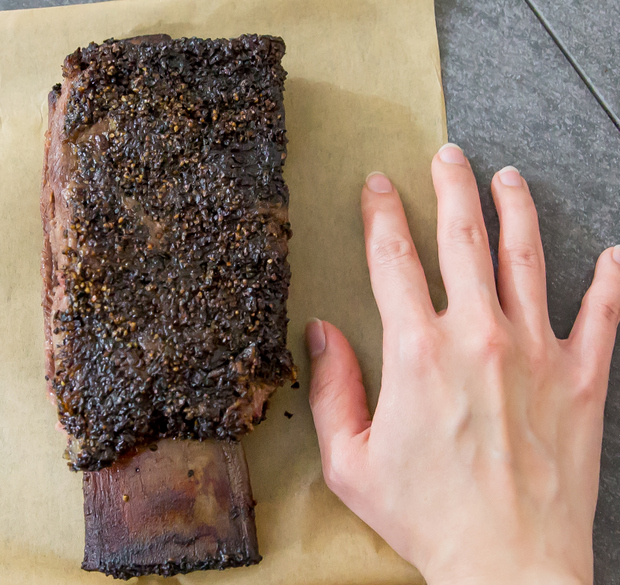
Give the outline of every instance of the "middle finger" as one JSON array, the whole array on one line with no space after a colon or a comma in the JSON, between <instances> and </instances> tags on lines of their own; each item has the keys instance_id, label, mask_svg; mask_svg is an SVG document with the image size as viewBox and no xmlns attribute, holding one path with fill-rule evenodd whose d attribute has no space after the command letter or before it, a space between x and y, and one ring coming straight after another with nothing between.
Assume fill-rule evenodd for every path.
<instances>
[{"instance_id":1,"label":"middle finger","mask_svg":"<svg viewBox=\"0 0 620 585\"><path fill-rule=\"evenodd\" d=\"M434 158L432 164L432 174L438 202L438 249L441 271L448 298L449 307L471 306L473 302L481 302L494 310L500 310L486 229L484 223L476 181L469 165L461 149L455 145L448 144L443 147Z\"/></svg>"}]
</instances>

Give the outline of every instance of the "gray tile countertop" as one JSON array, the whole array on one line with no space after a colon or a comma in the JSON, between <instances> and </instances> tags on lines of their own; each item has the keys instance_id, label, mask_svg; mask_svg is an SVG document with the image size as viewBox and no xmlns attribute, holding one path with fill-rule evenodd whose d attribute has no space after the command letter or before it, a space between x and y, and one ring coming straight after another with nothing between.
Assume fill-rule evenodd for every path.
<instances>
[{"instance_id":1,"label":"gray tile countertop","mask_svg":"<svg viewBox=\"0 0 620 585\"><path fill-rule=\"evenodd\" d=\"M565 0L435 0L450 139L465 148L477 176L492 242L497 242L498 226L488 186L494 172L509 163L518 167L529 182L538 209L547 262L550 313L554 329L559 336L567 335L592 276L595 259L605 247L620 242L620 132L611 119L620 116L620 4L615 0ZM606 414L600 492L594 535L596 585L620 585L620 356L616 355L612 368ZM0 10L94 2L99 0L0 0Z\"/></svg>"},{"instance_id":2,"label":"gray tile countertop","mask_svg":"<svg viewBox=\"0 0 620 585\"><path fill-rule=\"evenodd\" d=\"M613 0L572 0L568 2L559 2L552 0L529 0L532 6L548 24L552 33L586 73L588 80L598 91L617 121L620 117L620 65L618 59L620 40L620 3Z\"/></svg>"}]
</instances>

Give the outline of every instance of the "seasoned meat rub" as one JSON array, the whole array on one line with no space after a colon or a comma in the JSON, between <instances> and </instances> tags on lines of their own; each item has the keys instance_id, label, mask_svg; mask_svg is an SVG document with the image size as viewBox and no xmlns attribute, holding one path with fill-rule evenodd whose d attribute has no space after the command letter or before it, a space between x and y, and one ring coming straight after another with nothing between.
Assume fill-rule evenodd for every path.
<instances>
[{"instance_id":1,"label":"seasoned meat rub","mask_svg":"<svg viewBox=\"0 0 620 585\"><path fill-rule=\"evenodd\" d=\"M60 421L70 436L68 455L74 470L97 470L108 466L134 447L162 438L237 439L264 418L267 398L278 386L295 379L295 370L286 343L286 304L290 274L287 262L288 220L288 191L281 174L286 152L283 98L282 39L253 35L230 40L172 39L162 36L93 44L68 56L63 67L64 82L51 91L41 205L45 238L42 271L45 285L43 297L49 388L56 398Z\"/></svg>"}]
</instances>

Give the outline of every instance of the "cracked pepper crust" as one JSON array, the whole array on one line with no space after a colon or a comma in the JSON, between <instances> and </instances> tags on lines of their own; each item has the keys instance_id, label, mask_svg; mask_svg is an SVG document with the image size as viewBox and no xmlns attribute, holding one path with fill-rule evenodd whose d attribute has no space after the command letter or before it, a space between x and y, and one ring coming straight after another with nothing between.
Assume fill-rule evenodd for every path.
<instances>
[{"instance_id":1,"label":"cracked pepper crust","mask_svg":"<svg viewBox=\"0 0 620 585\"><path fill-rule=\"evenodd\" d=\"M73 470L94 470L106 467L134 446L163 437L237 439L263 419L269 394L297 375L286 342L286 305L290 275L288 263L288 191L282 176L286 145L282 88L286 74L280 63L286 47L280 38L250 35L230 40L172 39L162 36L94 44L67 57L63 70L64 82L52 90L41 203L45 240L42 266L48 384L57 401L59 419L71 437L68 452Z\"/></svg>"}]
</instances>

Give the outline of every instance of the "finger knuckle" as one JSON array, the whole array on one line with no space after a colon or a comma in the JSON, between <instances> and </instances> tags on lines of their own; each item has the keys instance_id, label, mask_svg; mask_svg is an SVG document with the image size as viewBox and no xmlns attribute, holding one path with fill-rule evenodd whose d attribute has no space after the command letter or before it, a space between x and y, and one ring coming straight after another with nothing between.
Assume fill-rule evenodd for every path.
<instances>
[{"instance_id":1,"label":"finger knuckle","mask_svg":"<svg viewBox=\"0 0 620 585\"><path fill-rule=\"evenodd\" d=\"M606 397L607 387L605 376L601 376L601 370L593 368L580 368L573 373L570 385L572 392L571 392L573 399L577 406L588 405L586 404L604 402Z\"/></svg>"},{"instance_id":2,"label":"finger knuckle","mask_svg":"<svg viewBox=\"0 0 620 585\"><path fill-rule=\"evenodd\" d=\"M598 314L607 322L616 327L620 319L620 299L616 299L600 295L590 294L588 297L588 303L592 311Z\"/></svg>"},{"instance_id":3,"label":"finger knuckle","mask_svg":"<svg viewBox=\"0 0 620 585\"><path fill-rule=\"evenodd\" d=\"M405 359L413 359L418 362L427 363L436 361L441 351L442 341L439 333L434 327L418 327L409 329L401 334L401 350Z\"/></svg>"},{"instance_id":4,"label":"finger knuckle","mask_svg":"<svg viewBox=\"0 0 620 585\"><path fill-rule=\"evenodd\" d=\"M507 245L504 249L504 253L506 258L511 265L534 269L538 269L542 267L542 258L540 252L536 246L524 242Z\"/></svg>"},{"instance_id":5,"label":"finger knuckle","mask_svg":"<svg viewBox=\"0 0 620 585\"><path fill-rule=\"evenodd\" d=\"M392 236L379 239L372 243L371 251L371 255L380 265L387 266L397 266L409 262L414 258L415 254L412 242L402 237Z\"/></svg>"},{"instance_id":6,"label":"finger knuckle","mask_svg":"<svg viewBox=\"0 0 620 585\"><path fill-rule=\"evenodd\" d=\"M327 369L320 372L320 374L314 376L311 382L311 391L309 395L309 401L312 409L323 408L330 409L338 394L340 380L331 370Z\"/></svg>"},{"instance_id":7,"label":"finger knuckle","mask_svg":"<svg viewBox=\"0 0 620 585\"><path fill-rule=\"evenodd\" d=\"M531 371L535 374L542 376L553 367L554 359L553 352L549 350L549 344L545 341L532 338L528 339L528 346L524 352L527 358Z\"/></svg>"},{"instance_id":8,"label":"finger knuckle","mask_svg":"<svg viewBox=\"0 0 620 585\"><path fill-rule=\"evenodd\" d=\"M577 385L573 387L572 395L575 403L581 404L585 404L595 402L600 392L597 392L597 387L593 382L588 383L584 382Z\"/></svg>"},{"instance_id":9,"label":"finger knuckle","mask_svg":"<svg viewBox=\"0 0 620 585\"><path fill-rule=\"evenodd\" d=\"M332 448L323 465L323 473L326 484L331 491L338 495L343 493L347 488L351 481L351 475L353 467L349 453L346 449L338 448Z\"/></svg>"},{"instance_id":10,"label":"finger knuckle","mask_svg":"<svg viewBox=\"0 0 620 585\"><path fill-rule=\"evenodd\" d=\"M486 360L506 357L512 350L512 344L511 339L504 327L503 327L497 321L493 320L479 325L471 341L472 348L476 354Z\"/></svg>"},{"instance_id":11,"label":"finger knuckle","mask_svg":"<svg viewBox=\"0 0 620 585\"><path fill-rule=\"evenodd\" d=\"M460 218L449 222L445 230L445 236L449 241L459 245L474 246L480 246L486 242L486 237L484 229L478 224L468 219Z\"/></svg>"}]
</instances>

